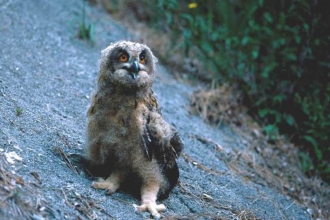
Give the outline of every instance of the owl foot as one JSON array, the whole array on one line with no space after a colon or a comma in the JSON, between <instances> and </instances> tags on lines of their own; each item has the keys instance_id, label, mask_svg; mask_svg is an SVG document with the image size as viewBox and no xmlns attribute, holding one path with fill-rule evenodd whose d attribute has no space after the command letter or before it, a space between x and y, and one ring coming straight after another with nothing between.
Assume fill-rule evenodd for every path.
<instances>
[{"instance_id":1,"label":"owl foot","mask_svg":"<svg viewBox=\"0 0 330 220\"><path fill-rule=\"evenodd\" d=\"M92 187L96 189L103 189L105 190L105 194L109 195L115 192L120 186L120 177L118 173L114 172L106 179L100 178L96 181L92 183Z\"/></svg>"},{"instance_id":2,"label":"owl foot","mask_svg":"<svg viewBox=\"0 0 330 220\"><path fill-rule=\"evenodd\" d=\"M141 204L140 206L134 205L135 209L135 210L140 211L148 212L156 219L160 219L161 216L159 212L162 212L166 210L166 209L165 205L161 204L157 205L156 200L157 200L157 196L159 189L159 184L156 182L150 182L142 185L141 190Z\"/></svg>"},{"instance_id":3,"label":"owl foot","mask_svg":"<svg viewBox=\"0 0 330 220\"><path fill-rule=\"evenodd\" d=\"M157 206L156 202L151 202L149 203L145 203L139 206L134 204L135 205L133 205L136 211L145 212L147 211L148 212L156 219L160 219L161 216L159 212L164 212L166 209L165 205L161 204L158 204Z\"/></svg>"}]
</instances>

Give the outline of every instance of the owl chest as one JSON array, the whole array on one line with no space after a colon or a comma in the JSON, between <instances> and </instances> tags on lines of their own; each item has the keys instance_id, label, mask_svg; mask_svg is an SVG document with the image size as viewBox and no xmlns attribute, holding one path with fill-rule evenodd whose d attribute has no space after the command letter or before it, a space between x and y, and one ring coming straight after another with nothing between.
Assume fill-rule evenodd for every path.
<instances>
[{"instance_id":1,"label":"owl chest","mask_svg":"<svg viewBox=\"0 0 330 220\"><path fill-rule=\"evenodd\" d=\"M125 109L123 108L116 111L109 112L108 116L109 122L109 136L114 136L113 140L115 140L114 146L116 146L113 153L117 159L119 163L126 163L136 161L136 157L140 158L144 154L143 149L143 143L142 136L146 122L145 116L146 112L142 108L130 109Z\"/></svg>"},{"instance_id":2,"label":"owl chest","mask_svg":"<svg viewBox=\"0 0 330 220\"><path fill-rule=\"evenodd\" d=\"M109 111L107 115L108 125L109 130L123 142L133 143L137 144L140 140L141 135L143 131L143 129L146 125L146 108L136 108L130 109L124 108L120 108L116 110Z\"/></svg>"}]
</instances>

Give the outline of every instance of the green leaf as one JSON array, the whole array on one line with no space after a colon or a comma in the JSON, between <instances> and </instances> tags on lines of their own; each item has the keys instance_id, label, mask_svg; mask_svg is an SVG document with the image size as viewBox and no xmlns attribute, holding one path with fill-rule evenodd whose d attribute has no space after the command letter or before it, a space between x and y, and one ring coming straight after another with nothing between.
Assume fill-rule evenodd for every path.
<instances>
[{"instance_id":1,"label":"green leaf","mask_svg":"<svg viewBox=\"0 0 330 220\"><path fill-rule=\"evenodd\" d=\"M95 30L95 25L94 24L90 24L88 27L88 31L89 39L90 42L94 42Z\"/></svg>"},{"instance_id":2,"label":"green leaf","mask_svg":"<svg viewBox=\"0 0 330 220\"><path fill-rule=\"evenodd\" d=\"M264 78L268 79L269 77L270 72L277 66L277 63L276 62L272 62L270 63L266 66L264 67L261 73L261 76Z\"/></svg>"},{"instance_id":3,"label":"green leaf","mask_svg":"<svg viewBox=\"0 0 330 220\"><path fill-rule=\"evenodd\" d=\"M313 137L307 135L306 134L303 138L307 141L311 143L313 146L313 147L317 146L317 142L316 141Z\"/></svg>"},{"instance_id":4,"label":"green leaf","mask_svg":"<svg viewBox=\"0 0 330 220\"><path fill-rule=\"evenodd\" d=\"M275 104L276 103L282 103L282 102L284 99L284 95L282 94L278 94L276 95L272 98Z\"/></svg>"},{"instance_id":5,"label":"green leaf","mask_svg":"<svg viewBox=\"0 0 330 220\"><path fill-rule=\"evenodd\" d=\"M295 123L295 121L292 115L287 115L287 113L284 117L285 120L288 125L293 126Z\"/></svg>"},{"instance_id":6,"label":"green leaf","mask_svg":"<svg viewBox=\"0 0 330 220\"><path fill-rule=\"evenodd\" d=\"M299 152L299 156L301 167L303 171L303 172L307 172L314 169L313 164L311 158L308 156L309 155L303 152Z\"/></svg>"},{"instance_id":7,"label":"green leaf","mask_svg":"<svg viewBox=\"0 0 330 220\"><path fill-rule=\"evenodd\" d=\"M242 39L241 43L243 46L248 44L249 40L250 40L249 36L244 36Z\"/></svg>"},{"instance_id":8,"label":"green leaf","mask_svg":"<svg viewBox=\"0 0 330 220\"><path fill-rule=\"evenodd\" d=\"M254 59L258 58L259 54L259 50L255 49L257 50L253 50L252 53L252 58Z\"/></svg>"},{"instance_id":9,"label":"green leaf","mask_svg":"<svg viewBox=\"0 0 330 220\"><path fill-rule=\"evenodd\" d=\"M209 54L213 52L213 48L209 42L205 41L201 41L200 43L202 43L200 45L203 51L207 52Z\"/></svg>"},{"instance_id":10,"label":"green leaf","mask_svg":"<svg viewBox=\"0 0 330 220\"><path fill-rule=\"evenodd\" d=\"M267 125L264 127L263 128L266 134L271 140L275 140L278 136L278 127L276 125L272 124L268 125Z\"/></svg>"},{"instance_id":11,"label":"green leaf","mask_svg":"<svg viewBox=\"0 0 330 220\"><path fill-rule=\"evenodd\" d=\"M286 58L289 60L296 61L297 60L297 56L296 55L292 53L288 53L287 55L286 53Z\"/></svg>"},{"instance_id":12,"label":"green leaf","mask_svg":"<svg viewBox=\"0 0 330 220\"><path fill-rule=\"evenodd\" d=\"M270 23L274 22L273 21L273 19L270 13L269 12L265 12L264 15L265 20Z\"/></svg>"},{"instance_id":13,"label":"green leaf","mask_svg":"<svg viewBox=\"0 0 330 220\"><path fill-rule=\"evenodd\" d=\"M304 23L303 26L304 29L307 33L309 30L309 25L306 23Z\"/></svg>"},{"instance_id":14,"label":"green leaf","mask_svg":"<svg viewBox=\"0 0 330 220\"><path fill-rule=\"evenodd\" d=\"M322 157L322 153L318 147L317 141L311 136L305 135L303 138L307 141L312 144L314 151L315 154L317 159L319 160L317 161L321 161L323 156Z\"/></svg>"},{"instance_id":15,"label":"green leaf","mask_svg":"<svg viewBox=\"0 0 330 220\"><path fill-rule=\"evenodd\" d=\"M301 37L299 35L295 35L297 36L294 36L295 42L298 44L300 44L301 40Z\"/></svg>"},{"instance_id":16,"label":"green leaf","mask_svg":"<svg viewBox=\"0 0 330 220\"><path fill-rule=\"evenodd\" d=\"M194 21L193 17L189 14L181 14L180 16L183 20L187 20L189 24L192 24Z\"/></svg>"},{"instance_id":17,"label":"green leaf","mask_svg":"<svg viewBox=\"0 0 330 220\"><path fill-rule=\"evenodd\" d=\"M327 165L326 168L323 169L322 172L328 174L330 174L330 165Z\"/></svg>"},{"instance_id":18,"label":"green leaf","mask_svg":"<svg viewBox=\"0 0 330 220\"><path fill-rule=\"evenodd\" d=\"M262 118L264 118L268 113L269 115L269 109L261 109L258 111L258 115Z\"/></svg>"}]
</instances>

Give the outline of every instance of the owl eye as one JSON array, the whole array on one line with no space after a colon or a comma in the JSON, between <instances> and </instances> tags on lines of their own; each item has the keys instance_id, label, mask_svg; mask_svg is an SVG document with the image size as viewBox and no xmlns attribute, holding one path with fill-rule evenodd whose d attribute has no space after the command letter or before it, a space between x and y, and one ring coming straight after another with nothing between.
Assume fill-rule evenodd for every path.
<instances>
[{"instance_id":1,"label":"owl eye","mask_svg":"<svg viewBox=\"0 0 330 220\"><path fill-rule=\"evenodd\" d=\"M141 64L145 64L145 55L140 55L140 62Z\"/></svg>"},{"instance_id":2,"label":"owl eye","mask_svg":"<svg viewBox=\"0 0 330 220\"><path fill-rule=\"evenodd\" d=\"M128 55L124 54L121 54L119 57L120 62L127 62L128 60Z\"/></svg>"}]
</instances>

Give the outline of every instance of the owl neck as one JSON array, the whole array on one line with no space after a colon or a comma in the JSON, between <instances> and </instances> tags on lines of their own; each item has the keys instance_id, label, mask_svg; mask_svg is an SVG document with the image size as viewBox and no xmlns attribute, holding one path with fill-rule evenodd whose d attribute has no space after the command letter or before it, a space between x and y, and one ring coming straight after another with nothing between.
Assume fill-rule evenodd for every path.
<instances>
[{"instance_id":1,"label":"owl neck","mask_svg":"<svg viewBox=\"0 0 330 220\"><path fill-rule=\"evenodd\" d=\"M144 100L152 91L150 87L141 87L137 88L131 87L132 88L126 87L111 85L113 86L106 85L108 86L100 86L99 91L103 91L102 94L104 101L107 102L111 103L113 105L132 105L132 103L135 103Z\"/></svg>"}]
</instances>

